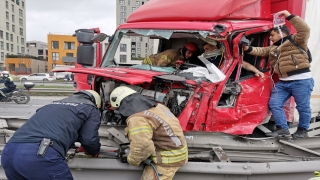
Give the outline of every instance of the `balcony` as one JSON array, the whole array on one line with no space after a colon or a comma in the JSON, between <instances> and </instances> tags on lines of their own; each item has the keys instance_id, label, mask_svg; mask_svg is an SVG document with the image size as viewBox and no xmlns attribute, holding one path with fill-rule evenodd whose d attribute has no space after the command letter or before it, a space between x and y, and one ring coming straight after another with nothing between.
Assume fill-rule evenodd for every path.
<instances>
[{"instance_id":1,"label":"balcony","mask_svg":"<svg viewBox=\"0 0 320 180\"><path fill-rule=\"evenodd\" d=\"M66 63L72 62L76 62L76 57L72 57L67 56L63 57L62 56L62 61Z\"/></svg>"}]
</instances>

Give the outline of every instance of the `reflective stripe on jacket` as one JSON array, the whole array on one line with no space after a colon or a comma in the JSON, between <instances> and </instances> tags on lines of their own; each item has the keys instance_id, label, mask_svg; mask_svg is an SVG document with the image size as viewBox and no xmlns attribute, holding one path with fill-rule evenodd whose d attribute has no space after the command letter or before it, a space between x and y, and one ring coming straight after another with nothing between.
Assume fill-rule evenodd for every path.
<instances>
[{"instance_id":1,"label":"reflective stripe on jacket","mask_svg":"<svg viewBox=\"0 0 320 180\"><path fill-rule=\"evenodd\" d=\"M182 131L179 121L170 111L168 108L163 105L159 104L157 106L145 111L135 114L131 116L127 119L127 125L126 132L128 135L130 143L130 153L128 156L128 162L132 165L138 165L144 160L150 157L155 164L166 166L182 166L187 162L188 158L188 150L185 138Z\"/></svg>"}]
</instances>

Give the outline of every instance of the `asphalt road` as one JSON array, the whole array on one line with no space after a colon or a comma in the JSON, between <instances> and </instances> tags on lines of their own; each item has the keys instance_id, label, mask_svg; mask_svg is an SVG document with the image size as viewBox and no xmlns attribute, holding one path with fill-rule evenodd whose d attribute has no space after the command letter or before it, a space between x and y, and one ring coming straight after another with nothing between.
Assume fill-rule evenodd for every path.
<instances>
[{"instance_id":1,"label":"asphalt road","mask_svg":"<svg viewBox=\"0 0 320 180\"><path fill-rule=\"evenodd\" d=\"M66 97L60 96L31 96L31 99L29 103L27 104L17 104L14 102L0 102L0 116L14 116L25 117L29 118L30 117L35 113L37 109L43 106L52 102L52 101L59 100Z\"/></svg>"}]
</instances>

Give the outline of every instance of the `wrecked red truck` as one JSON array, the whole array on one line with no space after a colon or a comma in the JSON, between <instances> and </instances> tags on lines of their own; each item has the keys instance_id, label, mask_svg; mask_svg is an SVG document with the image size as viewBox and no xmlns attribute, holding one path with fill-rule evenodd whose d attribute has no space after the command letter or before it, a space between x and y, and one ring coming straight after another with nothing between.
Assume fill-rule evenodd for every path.
<instances>
[{"instance_id":1,"label":"wrecked red truck","mask_svg":"<svg viewBox=\"0 0 320 180\"><path fill-rule=\"evenodd\" d=\"M103 147L118 149L121 143L128 142L123 134L124 121L118 113L110 108L109 97L112 90L119 86L127 86L147 97L165 105L177 116L184 131L188 143L189 153L189 162L179 170L174 179L202 179L281 179L303 179L312 178L314 170L319 170L320 164L320 141L319 132L320 92L319 85L320 75L315 69L319 63L320 53L315 49L320 48L319 26L315 25L320 17L316 10L320 8L320 1L292 0L209 0L150 0L129 16L126 23L119 26L113 36L109 46L100 64L94 62L95 50L93 45L100 42L93 40L97 32L90 30L81 30L76 33L79 43L77 58L78 68L65 70L70 72L83 74L77 83L77 89L93 89L100 93L102 100L100 137ZM277 79L273 74L268 58L259 57L245 54L240 44L241 37L245 37L250 40L252 46L264 47L270 45L269 32L274 26L272 19L272 14L285 9L296 15L302 16L311 27L311 36L309 40L309 47L313 56L312 71L316 84L311 98L312 114L311 125L309 131L309 138L296 140L289 140L264 137L264 133L272 131L275 127L268 105L272 87ZM154 53L181 47L188 42L195 42L200 49L199 55L203 53L202 44L206 42L218 41L223 56L223 60L218 68L225 75L224 79L218 82L213 82L206 78L195 76L191 73L182 73L185 69L198 66L192 63L178 64L172 67L164 67L144 65L120 66L115 58L115 54L121 43L121 38L148 37L154 43L150 50ZM142 167L137 168L122 164L116 159L95 159L75 158L68 162L73 174L76 179L107 177L111 179L139 179ZM286 106L286 112L291 134L295 131L298 118L294 110L294 101L290 100ZM253 73L242 68L244 60L264 73L265 78L256 77Z\"/></svg>"}]
</instances>

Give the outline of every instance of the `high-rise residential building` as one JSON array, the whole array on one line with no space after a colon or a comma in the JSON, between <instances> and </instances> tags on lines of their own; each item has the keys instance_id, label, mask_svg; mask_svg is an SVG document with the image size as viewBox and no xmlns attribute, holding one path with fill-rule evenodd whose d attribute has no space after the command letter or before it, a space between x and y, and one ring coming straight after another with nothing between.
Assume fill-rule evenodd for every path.
<instances>
[{"instance_id":1,"label":"high-rise residential building","mask_svg":"<svg viewBox=\"0 0 320 180\"><path fill-rule=\"evenodd\" d=\"M27 50L26 54L43 59L47 59L48 51L47 43L38 41L27 41Z\"/></svg>"},{"instance_id":2,"label":"high-rise residential building","mask_svg":"<svg viewBox=\"0 0 320 180\"><path fill-rule=\"evenodd\" d=\"M133 37L124 36L121 41L117 51L115 57L116 62L122 64L141 64L141 60L152 53L149 49L152 47L153 40L150 40L150 38L141 36L131 36ZM116 26L119 26L121 24L126 23L127 19L132 12L133 12L145 3L149 1L147 0L115 0L117 1L116 6Z\"/></svg>"},{"instance_id":3,"label":"high-rise residential building","mask_svg":"<svg viewBox=\"0 0 320 180\"><path fill-rule=\"evenodd\" d=\"M72 36L72 34L51 33L47 35L48 43L48 71L50 71L57 65L75 65L76 59L76 55L78 44L76 37Z\"/></svg>"},{"instance_id":4,"label":"high-rise residential building","mask_svg":"<svg viewBox=\"0 0 320 180\"><path fill-rule=\"evenodd\" d=\"M6 55L11 55L26 54L26 11L25 13L26 7L26 0L0 0L0 70L5 68L5 61Z\"/></svg>"}]
</instances>

